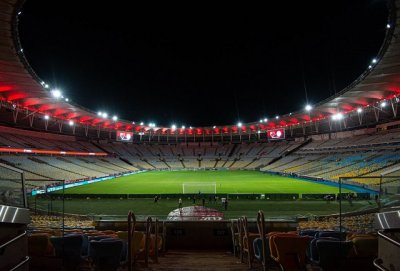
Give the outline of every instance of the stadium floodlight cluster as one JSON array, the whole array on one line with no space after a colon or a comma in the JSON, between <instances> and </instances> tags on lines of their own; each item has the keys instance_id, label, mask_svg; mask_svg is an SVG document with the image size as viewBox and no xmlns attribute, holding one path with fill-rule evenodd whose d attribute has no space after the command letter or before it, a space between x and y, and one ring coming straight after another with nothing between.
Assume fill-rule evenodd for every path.
<instances>
[{"instance_id":1,"label":"stadium floodlight cluster","mask_svg":"<svg viewBox=\"0 0 400 271\"><path fill-rule=\"evenodd\" d=\"M100 111L98 111L97 115L100 117L104 118L102 119L107 119L108 117L108 113ZM111 119L114 121L117 121L118 120L118 116L114 115L113 116Z\"/></svg>"},{"instance_id":2,"label":"stadium floodlight cluster","mask_svg":"<svg viewBox=\"0 0 400 271\"><path fill-rule=\"evenodd\" d=\"M52 92L51 93L53 97L57 99L61 97L62 96L62 92L58 89L54 89L50 91Z\"/></svg>"},{"instance_id":3,"label":"stadium floodlight cluster","mask_svg":"<svg viewBox=\"0 0 400 271\"><path fill-rule=\"evenodd\" d=\"M340 121L338 120L342 120L344 117L344 115L343 114L339 112L340 113L337 113L333 115L332 114L332 119L335 120Z\"/></svg>"}]
</instances>

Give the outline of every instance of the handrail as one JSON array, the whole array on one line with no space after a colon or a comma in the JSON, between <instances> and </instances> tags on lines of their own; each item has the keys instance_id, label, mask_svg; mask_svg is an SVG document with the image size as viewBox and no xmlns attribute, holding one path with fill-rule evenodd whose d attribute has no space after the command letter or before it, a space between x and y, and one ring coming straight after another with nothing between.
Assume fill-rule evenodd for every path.
<instances>
[{"instance_id":1,"label":"handrail","mask_svg":"<svg viewBox=\"0 0 400 271\"><path fill-rule=\"evenodd\" d=\"M391 238L384 234L385 233L381 230L379 230L378 233L378 235L388 241L396 246L400 247L400 243Z\"/></svg>"},{"instance_id":2,"label":"handrail","mask_svg":"<svg viewBox=\"0 0 400 271\"><path fill-rule=\"evenodd\" d=\"M128 270L130 271L134 270L132 268L132 242L134 231L135 233L136 220L135 216L132 211L129 211L128 214Z\"/></svg>"},{"instance_id":3,"label":"handrail","mask_svg":"<svg viewBox=\"0 0 400 271\"><path fill-rule=\"evenodd\" d=\"M151 238L152 219L150 216L149 216L146 221L146 231L145 248L145 267L148 267L149 253Z\"/></svg>"},{"instance_id":4,"label":"handrail","mask_svg":"<svg viewBox=\"0 0 400 271\"><path fill-rule=\"evenodd\" d=\"M17 236L12 239L1 245L0 244L0 249L2 249L6 247L14 242L27 235L27 233L25 230L23 233Z\"/></svg>"},{"instance_id":5,"label":"handrail","mask_svg":"<svg viewBox=\"0 0 400 271\"><path fill-rule=\"evenodd\" d=\"M378 270L383 271L390 271L387 269L383 266L382 267L383 260L379 258L377 258L373 260L373 264Z\"/></svg>"},{"instance_id":6,"label":"handrail","mask_svg":"<svg viewBox=\"0 0 400 271\"><path fill-rule=\"evenodd\" d=\"M155 222L155 234L154 249L155 249L154 254L154 259L155 263L158 263L158 239L159 231L158 233L159 229L159 221L156 217Z\"/></svg>"},{"instance_id":7,"label":"handrail","mask_svg":"<svg viewBox=\"0 0 400 271\"><path fill-rule=\"evenodd\" d=\"M16 270L27 263L30 259L30 258L29 256L25 256L25 259L20 262L14 267L11 269L10 270L10 271L14 271Z\"/></svg>"},{"instance_id":8,"label":"handrail","mask_svg":"<svg viewBox=\"0 0 400 271\"><path fill-rule=\"evenodd\" d=\"M267 243L266 237L264 232L265 226L265 219L263 211L259 210L258 214L257 215L257 226L260 236L260 238L262 242L262 251L261 249L262 257L262 263L263 269L264 271L267 270L267 262L266 264L267 253L266 249Z\"/></svg>"}]
</instances>

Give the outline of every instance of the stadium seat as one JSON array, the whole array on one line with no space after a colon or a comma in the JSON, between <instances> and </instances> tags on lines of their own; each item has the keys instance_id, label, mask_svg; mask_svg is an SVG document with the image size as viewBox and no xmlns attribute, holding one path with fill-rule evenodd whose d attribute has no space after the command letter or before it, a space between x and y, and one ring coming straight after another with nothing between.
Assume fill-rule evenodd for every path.
<instances>
[{"instance_id":1,"label":"stadium seat","mask_svg":"<svg viewBox=\"0 0 400 271\"><path fill-rule=\"evenodd\" d=\"M131 246L131 251L132 259L135 260L139 254L143 253L145 248L145 235L144 233L139 231L135 231L133 234ZM119 238L126 241L128 240L128 232L124 231L120 231L122 232L117 232L117 234L118 238Z\"/></svg>"},{"instance_id":2,"label":"stadium seat","mask_svg":"<svg viewBox=\"0 0 400 271\"><path fill-rule=\"evenodd\" d=\"M259 233L259 237L254 240L253 243L253 249L255 258L261 262L263 267L263 270L266 271L267 269L267 261L270 255L269 246L267 238L264 231L265 231L265 222L264 213L260 210L257 215L257 226Z\"/></svg>"},{"instance_id":3,"label":"stadium seat","mask_svg":"<svg viewBox=\"0 0 400 271\"><path fill-rule=\"evenodd\" d=\"M311 237L307 236L298 236L291 234L275 234L270 237L270 243L271 258L275 260L279 264L283 270L304 270L305 266L305 258L306 249L309 244Z\"/></svg>"},{"instance_id":4,"label":"stadium seat","mask_svg":"<svg viewBox=\"0 0 400 271\"><path fill-rule=\"evenodd\" d=\"M300 231L299 235L302 236L306 236L315 237L316 234L320 232L317 230L303 230L301 231Z\"/></svg>"},{"instance_id":5,"label":"stadium seat","mask_svg":"<svg viewBox=\"0 0 400 271\"><path fill-rule=\"evenodd\" d=\"M231 220L230 226L232 239L233 251L234 256L238 256L239 252L240 254L239 233L239 228L238 224L239 224L238 220Z\"/></svg>"},{"instance_id":6,"label":"stadium seat","mask_svg":"<svg viewBox=\"0 0 400 271\"><path fill-rule=\"evenodd\" d=\"M247 259L249 268L252 268L252 263L254 255L253 248L253 241L260 235L257 233L252 233L248 232L248 228L247 217L242 217L241 220L241 226L243 235L242 240L242 261L245 253L247 255Z\"/></svg>"},{"instance_id":7,"label":"stadium seat","mask_svg":"<svg viewBox=\"0 0 400 271\"><path fill-rule=\"evenodd\" d=\"M105 270L110 271L118 269L121 263L122 256L124 244L123 240L109 238L111 239L105 239L98 241L93 240L89 242L90 252L89 256L93 261L95 270L101 271Z\"/></svg>"},{"instance_id":8,"label":"stadium seat","mask_svg":"<svg viewBox=\"0 0 400 271\"><path fill-rule=\"evenodd\" d=\"M314 236L317 238L327 238L325 237L334 238L340 240L345 240L346 238L347 233L346 232L334 231L320 231Z\"/></svg>"},{"instance_id":9,"label":"stadium seat","mask_svg":"<svg viewBox=\"0 0 400 271\"><path fill-rule=\"evenodd\" d=\"M54 250L53 246L50 241L49 235L45 233L33 233L35 234L30 234L28 237L28 255L33 256L53 256L54 254Z\"/></svg>"},{"instance_id":10,"label":"stadium seat","mask_svg":"<svg viewBox=\"0 0 400 271\"><path fill-rule=\"evenodd\" d=\"M370 257L372 258L377 257L378 253L378 238L374 236L355 236L350 240L353 242L355 255L358 257Z\"/></svg>"},{"instance_id":11,"label":"stadium seat","mask_svg":"<svg viewBox=\"0 0 400 271\"><path fill-rule=\"evenodd\" d=\"M353 241L344 241L321 239L316 240L316 245L318 252L318 259L313 258L313 261L320 266L324 270L328 270L336 268L336 269L340 266L345 266L345 259L349 255L353 248Z\"/></svg>"},{"instance_id":12,"label":"stadium seat","mask_svg":"<svg viewBox=\"0 0 400 271\"><path fill-rule=\"evenodd\" d=\"M58 237L51 237L50 240L54 247L56 257L62 258L69 269L73 270L82 262L83 258L82 259L83 254L82 252L84 239L82 235L75 234L70 236Z\"/></svg>"}]
</instances>

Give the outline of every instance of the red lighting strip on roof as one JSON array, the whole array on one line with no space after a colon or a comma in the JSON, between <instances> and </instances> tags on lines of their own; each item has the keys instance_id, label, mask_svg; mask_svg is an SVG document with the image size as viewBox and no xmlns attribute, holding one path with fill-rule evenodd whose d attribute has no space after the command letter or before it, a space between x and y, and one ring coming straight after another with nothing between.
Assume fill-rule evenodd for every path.
<instances>
[{"instance_id":1,"label":"red lighting strip on roof","mask_svg":"<svg viewBox=\"0 0 400 271\"><path fill-rule=\"evenodd\" d=\"M43 154L64 155L68 155L87 156L105 156L109 155L107 153L99 152L83 152L65 151L47 150L31 149L11 148L0 148L0 152L3 153L11 153L9 152L16 153L24 153Z\"/></svg>"}]
</instances>

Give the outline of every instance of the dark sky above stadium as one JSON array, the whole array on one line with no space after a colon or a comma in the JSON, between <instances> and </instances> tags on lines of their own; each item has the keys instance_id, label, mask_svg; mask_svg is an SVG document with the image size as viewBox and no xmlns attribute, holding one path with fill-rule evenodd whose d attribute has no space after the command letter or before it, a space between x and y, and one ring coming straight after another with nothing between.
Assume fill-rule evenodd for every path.
<instances>
[{"instance_id":1,"label":"dark sky above stadium","mask_svg":"<svg viewBox=\"0 0 400 271\"><path fill-rule=\"evenodd\" d=\"M351 0L297 1L291 4L287 1L264 1L262 5L244 6L244 1L237 5L231 3L219 6L214 3L194 2L177 5L152 3L146 6L135 2L128 6L126 2L59 0L27 0L23 7L19 27L21 42L28 60L35 71L46 82L61 89L65 95L77 103L95 111L102 110L128 120L150 122L165 126L172 124L198 126L233 124L238 121L249 122L302 109L307 102L314 104L339 91L358 77L377 53L383 41L387 19L387 0Z\"/></svg>"}]
</instances>

